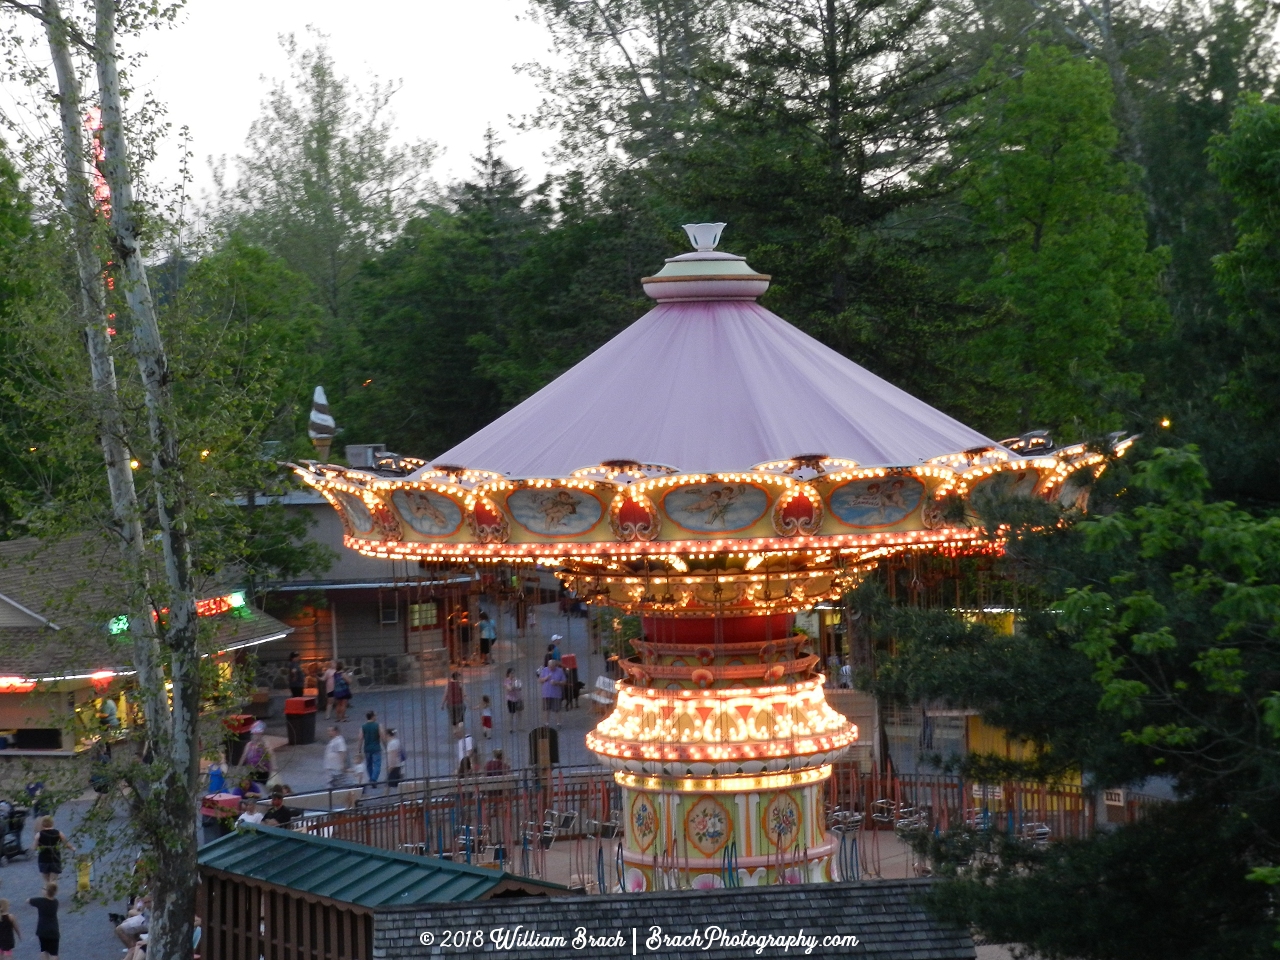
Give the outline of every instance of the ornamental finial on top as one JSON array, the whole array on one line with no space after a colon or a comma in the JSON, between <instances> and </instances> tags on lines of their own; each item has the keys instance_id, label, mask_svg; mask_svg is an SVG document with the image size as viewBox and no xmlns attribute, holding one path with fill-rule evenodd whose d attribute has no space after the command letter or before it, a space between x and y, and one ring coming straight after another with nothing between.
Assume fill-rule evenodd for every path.
<instances>
[{"instance_id":1,"label":"ornamental finial on top","mask_svg":"<svg viewBox=\"0 0 1280 960\"><path fill-rule=\"evenodd\" d=\"M720 240L722 231L727 224L723 223L700 223L698 224L684 224L683 228L695 250L699 252L713 252Z\"/></svg>"}]
</instances>

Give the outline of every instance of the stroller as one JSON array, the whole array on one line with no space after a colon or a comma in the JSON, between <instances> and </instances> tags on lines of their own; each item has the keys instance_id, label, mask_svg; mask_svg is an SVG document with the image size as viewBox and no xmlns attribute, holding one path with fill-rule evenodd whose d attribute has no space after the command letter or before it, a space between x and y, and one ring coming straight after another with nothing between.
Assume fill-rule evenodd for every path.
<instances>
[{"instance_id":1,"label":"stroller","mask_svg":"<svg viewBox=\"0 0 1280 960\"><path fill-rule=\"evenodd\" d=\"M30 856L30 851L22 846L22 833L28 813L27 808L18 807L7 801L0 801L0 862Z\"/></svg>"}]
</instances>

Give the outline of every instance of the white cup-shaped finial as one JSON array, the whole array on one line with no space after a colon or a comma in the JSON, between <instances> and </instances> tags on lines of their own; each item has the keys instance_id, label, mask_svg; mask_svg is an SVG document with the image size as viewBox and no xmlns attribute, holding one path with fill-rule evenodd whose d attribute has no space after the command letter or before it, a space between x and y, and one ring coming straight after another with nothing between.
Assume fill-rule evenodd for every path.
<instances>
[{"instance_id":1,"label":"white cup-shaped finial","mask_svg":"<svg viewBox=\"0 0 1280 960\"><path fill-rule=\"evenodd\" d=\"M701 223L682 225L695 250L699 252L708 252L713 251L719 242L725 223Z\"/></svg>"}]
</instances>

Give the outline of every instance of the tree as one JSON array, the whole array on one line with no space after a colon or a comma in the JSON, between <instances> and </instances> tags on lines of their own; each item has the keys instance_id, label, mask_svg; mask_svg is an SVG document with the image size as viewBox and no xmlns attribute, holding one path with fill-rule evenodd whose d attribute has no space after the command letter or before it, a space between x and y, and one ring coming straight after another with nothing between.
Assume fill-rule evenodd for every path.
<instances>
[{"instance_id":1,"label":"tree","mask_svg":"<svg viewBox=\"0 0 1280 960\"><path fill-rule=\"evenodd\" d=\"M43 246L46 239L32 221L33 203L21 184L18 173L9 156L7 145L0 143L0 384L13 384L21 374L14 327L47 285L47 275L30 266L45 261ZM19 426L16 404L8 389L0 389L0 539L10 535L12 523L18 518L10 503L16 491L30 485L32 462L22 455L37 452L47 438L40 432L28 433Z\"/></svg>"},{"instance_id":2,"label":"tree","mask_svg":"<svg viewBox=\"0 0 1280 960\"><path fill-rule=\"evenodd\" d=\"M225 233L235 232L284 259L290 268L311 280L319 303L331 317L345 316L350 289L360 264L393 238L420 201L432 194L427 172L437 148L427 141L397 146L393 141L394 119L388 108L397 84L374 82L363 92L338 73L322 34L309 49L301 49L292 33L280 39L293 67L289 83L277 83L249 131L246 154L237 157L238 176L233 187L222 186L213 219Z\"/></svg>"},{"instance_id":3,"label":"tree","mask_svg":"<svg viewBox=\"0 0 1280 960\"><path fill-rule=\"evenodd\" d=\"M158 233L163 220L137 198L138 173L149 141L145 117L127 112L117 34L135 35L174 14L172 9L97 0L86 9L64 13L55 0L43 0L39 7L7 1L6 6L41 22L53 57L55 92L41 100L59 105L58 144L60 171L46 187L62 195L65 220L51 231L69 242L72 266L67 294L22 313L13 332L14 365L29 377L5 387L15 415L50 436L54 448L68 453L44 489L27 490L25 525L37 536L107 533L119 552L113 568L124 587L109 601L113 617L127 610L138 697L146 719L147 750L121 761L116 772L129 787L130 827L113 838L140 841L150 870L154 906L149 947L154 954L181 960L191 956L196 886L196 836L202 697L217 679L202 659L208 637L197 618L195 603L205 573L226 571L232 548L215 516L237 490L227 482L263 472L259 449L257 423L278 393L268 341L286 347L308 335L284 322L245 338L234 308L218 319L174 311L165 317L152 295L141 237ZM87 148L76 56L96 73L100 117L93 154ZM93 482L84 470L95 442L109 483ZM113 354L120 349L133 357L133 372L116 377ZM85 336L70 336L62 311L72 312ZM33 86L47 82L37 69L26 74ZM91 182L86 162L93 155L98 182ZM216 284L208 284L205 297L216 304ZM253 356L234 357L240 347L251 348ZM229 442L201 449L211 437ZM234 560L251 560L250 551L240 550ZM88 346L88 365L75 355ZM217 531L201 542L201 527Z\"/></svg>"},{"instance_id":4,"label":"tree","mask_svg":"<svg viewBox=\"0 0 1280 960\"><path fill-rule=\"evenodd\" d=\"M1046 960L1216 960L1223 957L1257 960L1273 957L1274 925L1269 918L1275 906L1265 886L1247 879L1244 868L1253 854L1250 828L1203 801L1189 801L1160 806L1137 823L1084 841L1055 842L1043 851L998 833L943 836L925 845L935 853L947 878L930 893L929 908L943 919L977 928L991 941L1015 944ZM963 859L977 866L958 866Z\"/></svg>"},{"instance_id":5,"label":"tree","mask_svg":"<svg viewBox=\"0 0 1280 960\"><path fill-rule=\"evenodd\" d=\"M1121 400L1135 393L1140 381L1124 357L1131 344L1159 333L1166 314L1158 283L1167 253L1148 249L1142 197L1135 187L1135 170L1113 158L1118 136L1112 120L1111 83L1101 65L1069 56L1064 49L1033 46L1013 75L968 112L974 123L964 201L974 221L985 230L994 253L988 275L973 291L1009 308L1002 322L992 324L971 343L970 363L992 373L1003 404L998 421L1004 433L1019 433L1035 427L1050 427L1065 438L1081 438L1121 426L1115 412Z\"/></svg>"},{"instance_id":6,"label":"tree","mask_svg":"<svg viewBox=\"0 0 1280 960\"><path fill-rule=\"evenodd\" d=\"M1232 117L1230 131L1216 136L1210 146L1210 167L1239 210L1235 223L1236 240L1233 248L1213 259L1218 289L1230 312L1229 319L1239 353L1220 395L1222 403L1245 420L1242 443L1259 451L1259 479L1272 486L1278 476L1275 444L1280 438L1275 425L1280 409L1280 276L1280 220L1275 198L1280 187L1280 107L1254 96L1244 98Z\"/></svg>"},{"instance_id":7,"label":"tree","mask_svg":"<svg viewBox=\"0 0 1280 960\"><path fill-rule=\"evenodd\" d=\"M476 178L452 186L447 201L409 224L395 243L361 272L353 298L359 310L355 328L368 353L333 401L340 420L355 434L391 441L407 452L432 456L488 423L501 409L495 389L479 375L475 348L469 344L470 337L495 331L510 302L512 274L532 240L545 225L549 213L544 201L528 188L522 174L506 165L496 153L498 143L490 131L485 154L476 158Z\"/></svg>"},{"instance_id":8,"label":"tree","mask_svg":"<svg viewBox=\"0 0 1280 960\"><path fill-rule=\"evenodd\" d=\"M949 882L939 890L934 907L992 937L1023 943L1043 956L1104 960L1168 957L1267 956L1274 936L1274 894L1250 875L1280 862L1280 695L1273 690L1280 663L1280 614L1275 585L1280 576L1280 524L1207 497L1209 479L1194 450L1157 449L1133 467L1115 463L1090 496L1093 518L1056 529L1023 503L989 503L983 525L1009 530L1010 548L994 573L1020 584L1019 625L1012 637L996 637L941 612L892 622L899 645L883 662L876 688L885 696L938 699L972 709L1037 748L1031 762L973 755L963 764L968 775L994 780L1082 772L1088 789L1128 786L1159 775L1170 779L1180 799L1115 832L1037 850L998 834L962 830L916 840ZM1069 919L1060 908L1068 899L1074 906Z\"/></svg>"},{"instance_id":9,"label":"tree","mask_svg":"<svg viewBox=\"0 0 1280 960\"><path fill-rule=\"evenodd\" d=\"M653 306L639 284L680 242L671 231L672 220L649 193L642 175L620 170L609 181L589 190L585 177L572 173L557 185L554 214L548 226L533 236L519 263L504 285L510 297L494 331L474 335L469 342L477 350L477 373L497 388L503 407L517 404L623 329Z\"/></svg>"},{"instance_id":10,"label":"tree","mask_svg":"<svg viewBox=\"0 0 1280 960\"><path fill-rule=\"evenodd\" d=\"M708 68L707 81L714 94L706 123L693 144L673 159L674 193L692 210L715 210L756 241L761 268L777 270L796 293L791 298L803 317L819 313L838 318L862 293L852 282L857 260L868 259L868 232L908 205L936 194L937 184L923 176L945 148L945 134L937 124L947 109L966 98L937 43L931 1L834 3L817 0L796 4L756 0L744 4L728 64Z\"/></svg>"},{"instance_id":11,"label":"tree","mask_svg":"<svg viewBox=\"0 0 1280 960\"><path fill-rule=\"evenodd\" d=\"M701 121L709 92L703 76L708 65L723 58L738 3L730 0L533 0L531 11L549 30L558 62L556 68L527 65L548 95L532 123L559 131L561 157L599 182L619 172L618 157L627 162L651 160L661 150L678 150L684 135Z\"/></svg>"},{"instance_id":12,"label":"tree","mask_svg":"<svg viewBox=\"0 0 1280 960\"><path fill-rule=\"evenodd\" d=\"M1168 417L1179 442L1195 442L1222 496L1257 502L1274 499L1274 459L1269 438L1240 408L1217 402L1243 353L1259 347L1227 320L1228 311L1214 283L1213 257L1232 248L1234 203L1209 167L1209 142L1217 134L1226 134L1231 116L1247 90L1269 90L1276 75L1275 37L1276 7L1264 3L1208 3L1176 3L1156 15L1151 7L1132 7L1128 14L1155 19L1125 27L1127 33L1141 38L1124 52L1141 112L1151 241L1170 250L1170 263L1162 282L1173 322L1167 335L1145 345L1134 366L1145 376L1141 416L1148 424Z\"/></svg>"}]
</instances>

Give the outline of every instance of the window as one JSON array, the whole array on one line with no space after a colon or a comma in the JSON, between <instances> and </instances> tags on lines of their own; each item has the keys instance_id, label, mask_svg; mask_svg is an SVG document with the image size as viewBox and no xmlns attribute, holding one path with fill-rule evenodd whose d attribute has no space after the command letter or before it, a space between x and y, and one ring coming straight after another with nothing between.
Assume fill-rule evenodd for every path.
<instances>
[{"instance_id":1,"label":"window","mask_svg":"<svg viewBox=\"0 0 1280 960\"><path fill-rule=\"evenodd\" d=\"M438 606L435 601L420 603L411 603L408 607L409 630L421 630L435 628L438 624Z\"/></svg>"},{"instance_id":2,"label":"window","mask_svg":"<svg viewBox=\"0 0 1280 960\"><path fill-rule=\"evenodd\" d=\"M379 608L380 610L380 623L384 625L390 625L398 623L398 602L397 598L393 596L389 601L380 600Z\"/></svg>"}]
</instances>

